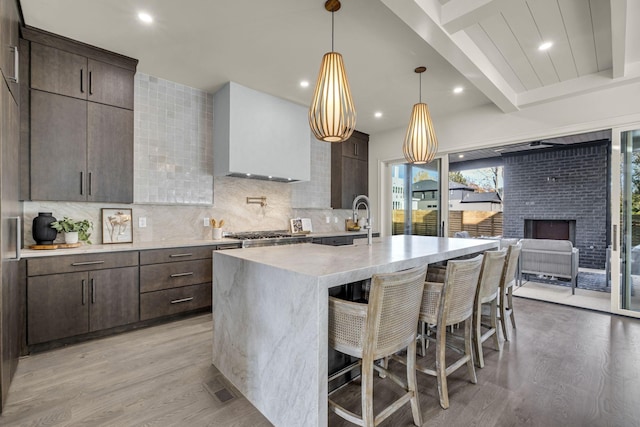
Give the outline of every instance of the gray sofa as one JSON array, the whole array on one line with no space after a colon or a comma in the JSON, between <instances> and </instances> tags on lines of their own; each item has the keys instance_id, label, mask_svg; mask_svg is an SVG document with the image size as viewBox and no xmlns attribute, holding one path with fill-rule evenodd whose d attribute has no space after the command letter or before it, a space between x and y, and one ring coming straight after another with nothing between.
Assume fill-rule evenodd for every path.
<instances>
[{"instance_id":1,"label":"gray sofa","mask_svg":"<svg viewBox=\"0 0 640 427\"><path fill-rule=\"evenodd\" d=\"M579 250L573 247L571 242L567 240L533 239L522 239L522 249L520 259L520 283L522 283L522 274L541 274L551 276L571 279L571 284L572 294L575 294L575 289L577 282L579 259Z\"/></svg>"}]
</instances>

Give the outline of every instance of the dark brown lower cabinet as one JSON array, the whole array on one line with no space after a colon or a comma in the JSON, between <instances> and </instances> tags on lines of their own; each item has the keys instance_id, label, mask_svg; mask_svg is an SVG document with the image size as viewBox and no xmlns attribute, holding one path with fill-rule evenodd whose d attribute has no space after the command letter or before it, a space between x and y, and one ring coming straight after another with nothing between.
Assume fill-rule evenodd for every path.
<instances>
[{"instance_id":1,"label":"dark brown lower cabinet","mask_svg":"<svg viewBox=\"0 0 640 427\"><path fill-rule=\"evenodd\" d=\"M210 282L194 285L140 294L140 320L146 320L175 314L212 306L212 287Z\"/></svg>"},{"instance_id":2,"label":"dark brown lower cabinet","mask_svg":"<svg viewBox=\"0 0 640 427\"><path fill-rule=\"evenodd\" d=\"M37 344L131 323L138 321L138 270L136 266L85 272L77 272L29 277L27 287L27 345Z\"/></svg>"}]
</instances>

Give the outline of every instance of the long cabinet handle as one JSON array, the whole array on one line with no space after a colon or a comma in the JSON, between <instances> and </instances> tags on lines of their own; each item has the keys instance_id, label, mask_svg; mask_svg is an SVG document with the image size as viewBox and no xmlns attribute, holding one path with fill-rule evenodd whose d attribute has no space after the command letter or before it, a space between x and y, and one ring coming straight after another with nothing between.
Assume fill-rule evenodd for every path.
<instances>
[{"instance_id":1,"label":"long cabinet handle","mask_svg":"<svg viewBox=\"0 0 640 427\"><path fill-rule=\"evenodd\" d=\"M82 170L80 173L80 194L83 195L84 195L84 173Z\"/></svg>"},{"instance_id":2,"label":"long cabinet handle","mask_svg":"<svg viewBox=\"0 0 640 427\"><path fill-rule=\"evenodd\" d=\"M99 260L95 261L77 262L75 262L70 265L75 266L82 266L89 265L102 264L106 261L102 260Z\"/></svg>"},{"instance_id":3,"label":"long cabinet handle","mask_svg":"<svg viewBox=\"0 0 640 427\"><path fill-rule=\"evenodd\" d=\"M194 274L193 272L185 272L183 273L175 273L170 275L170 277L175 278L187 276L190 276Z\"/></svg>"},{"instance_id":4,"label":"long cabinet handle","mask_svg":"<svg viewBox=\"0 0 640 427\"><path fill-rule=\"evenodd\" d=\"M358 144L356 143L354 143L354 155L357 156L359 155L358 150Z\"/></svg>"},{"instance_id":5,"label":"long cabinet handle","mask_svg":"<svg viewBox=\"0 0 640 427\"><path fill-rule=\"evenodd\" d=\"M171 258L186 257L194 255L191 253L180 253L178 254L171 254L170 257Z\"/></svg>"},{"instance_id":6,"label":"long cabinet handle","mask_svg":"<svg viewBox=\"0 0 640 427\"><path fill-rule=\"evenodd\" d=\"M613 234L612 239L613 247L613 251L617 251L618 249L618 243L617 230L617 226L615 223L613 226Z\"/></svg>"},{"instance_id":7,"label":"long cabinet handle","mask_svg":"<svg viewBox=\"0 0 640 427\"><path fill-rule=\"evenodd\" d=\"M178 299L170 301L171 304L175 304L182 303L190 301L194 299L194 297L190 297L186 298Z\"/></svg>"},{"instance_id":8,"label":"long cabinet handle","mask_svg":"<svg viewBox=\"0 0 640 427\"><path fill-rule=\"evenodd\" d=\"M95 280L93 277L91 280L91 300L92 304L95 304L96 300L96 293Z\"/></svg>"},{"instance_id":9,"label":"long cabinet handle","mask_svg":"<svg viewBox=\"0 0 640 427\"><path fill-rule=\"evenodd\" d=\"M17 216L18 217L11 217L16 221L15 240L15 258L12 259L16 261L17 261L21 259L21 248L22 244L21 233L21 217Z\"/></svg>"},{"instance_id":10,"label":"long cabinet handle","mask_svg":"<svg viewBox=\"0 0 640 427\"><path fill-rule=\"evenodd\" d=\"M88 174L88 195L91 196L92 194L92 174L90 171Z\"/></svg>"},{"instance_id":11,"label":"long cabinet handle","mask_svg":"<svg viewBox=\"0 0 640 427\"><path fill-rule=\"evenodd\" d=\"M88 82L89 88L89 95L91 95L93 94L92 85L92 73L93 72L89 71L89 84Z\"/></svg>"},{"instance_id":12,"label":"long cabinet handle","mask_svg":"<svg viewBox=\"0 0 640 427\"><path fill-rule=\"evenodd\" d=\"M81 68L80 71L80 89L81 93L84 93L84 69Z\"/></svg>"},{"instance_id":13,"label":"long cabinet handle","mask_svg":"<svg viewBox=\"0 0 640 427\"><path fill-rule=\"evenodd\" d=\"M81 281L82 287L82 305L85 305L86 303L86 282L84 279Z\"/></svg>"},{"instance_id":14,"label":"long cabinet handle","mask_svg":"<svg viewBox=\"0 0 640 427\"><path fill-rule=\"evenodd\" d=\"M14 76L10 77L8 77L8 80L15 83L19 83L19 53L18 46L10 46L10 48L14 53Z\"/></svg>"}]
</instances>

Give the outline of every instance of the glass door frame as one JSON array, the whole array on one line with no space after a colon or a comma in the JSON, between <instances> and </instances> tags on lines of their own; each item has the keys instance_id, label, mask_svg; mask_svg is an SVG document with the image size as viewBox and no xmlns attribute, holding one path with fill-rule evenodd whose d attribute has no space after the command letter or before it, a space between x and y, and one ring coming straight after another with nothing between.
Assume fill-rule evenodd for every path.
<instances>
[{"instance_id":1,"label":"glass door frame","mask_svg":"<svg viewBox=\"0 0 640 427\"><path fill-rule=\"evenodd\" d=\"M624 154L621 150L621 133L640 129L640 121L634 124L612 128L611 163L611 198L610 202L611 208L611 240L610 264L611 286L611 312L617 314L633 317L640 318L640 311L635 311L622 308L621 303L621 253L622 229L620 206L623 195L621 185L621 167Z\"/></svg>"},{"instance_id":2,"label":"glass door frame","mask_svg":"<svg viewBox=\"0 0 640 427\"><path fill-rule=\"evenodd\" d=\"M400 164L406 164L406 159L399 159L379 160L380 203L379 201L380 230L381 236L392 236L392 231L393 205L392 200L392 166ZM449 196L448 180L449 170L448 154L439 154L432 161L439 161L439 170L440 200L439 204L440 216L438 230L439 236L448 236Z\"/></svg>"}]
</instances>

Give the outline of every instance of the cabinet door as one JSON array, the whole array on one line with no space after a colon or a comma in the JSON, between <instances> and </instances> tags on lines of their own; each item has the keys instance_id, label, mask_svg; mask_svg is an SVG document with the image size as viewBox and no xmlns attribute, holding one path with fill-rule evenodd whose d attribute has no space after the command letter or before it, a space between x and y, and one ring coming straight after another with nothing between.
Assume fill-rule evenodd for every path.
<instances>
[{"instance_id":1,"label":"cabinet door","mask_svg":"<svg viewBox=\"0 0 640 427\"><path fill-rule=\"evenodd\" d=\"M33 277L28 278L27 291L27 326L28 336L27 343L31 345L81 334L88 332L89 323L88 310L89 306L88 295L88 278L86 272L80 272Z\"/></svg>"},{"instance_id":2,"label":"cabinet door","mask_svg":"<svg viewBox=\"0 0 640 427\"><path fill-rule=\"evenodd\" d=\"M342 155L346 157L350 157L355 158L366 161L368 158L368 140L361 137L355 133L347 140L341 143L342 151Z\"/></svg>"},{"instance_id":3,"label":"cabinet door","mask_svg":"<svg viewBox=\"0 0 640 427\"><path fill-rule=\"evenodd\" d=\"M86 201L85 188L87 118L87 102L81 100L35 90L31 90L31 159L30 163L31 183L31 200L51 200Z\"/></svg>"},{"instance_id":4,"label":"cabinet door","mask_svg":"<svg viewBox=\"0 0 640 427\"><path fill-rule=\"evenodd\" d=\"M358 159L349 157L342 157L342 204L341 208L346 209L351 209L352 207L353 201L357 195L363 194L367 194L368 190L367 163Z\"/></svg>"},{"instance_id":5,"label":"cabinet door","mask_svg":"<svg viewBox=\"0 0 640 427\"><path fill-rule=\"evenodd\" d=\"M86 99L88 90L87 85L87 61L86 57L61 50L34 42L31 42L31 88L82 99Z\"/></svg>"},{"instance_id":6,"label":"cabinet door","mask_svg":"<svg viewBox=\"0 0 640 427\"><path fill-rule=\"evenodd\" d=\"M19 176L19 114L18 107L5 84L1 84L0 89L0 182L1 186L0 197L0 253L2 253L0 271L0 411L7 396L7 391L14 373L17 366L21 341L21 307L23 303L20 297L20 291L23 287L20 282L19 262L15 259L17 248L19 241L17 235L20 231L18 222L15 218L22 215L22 205L18 202Z\"/></svg>"},{"instance_id":7,"label":"cabinet door","mask_svg":"<svg viewBox=\"0 0 640 427\"><path fill-rule=\"evenodd\" d=\"M139 321L139 293L137 267L120 268L95 271L89 273L90 299L90 318L89 323L90 331L96 331Z\"/></svg>"},{"instance_id":8,"label":"cabinet door","mask_svg":"<svg viewBox=\"0 0 640 427\"><path fill-rule=\"evenodd\" d=\"M88 109L88 186L88 201L133 203L133 111L96 103L88 102Z\"/></svg>"},{"instance_id":9,"label":"cabinet door","mask_svg":"<svg viewBox=\"0 0 640 427\"><path fill-rule=\"evenodd\" d=\"M89 94L88 99L91 101L101 103L133 110L134 84L134 71L126 69L99 61L88 59L89 75Z\"/></svg>"},{"instance_id":10,"label":"cabinet door","mask_svg":"<svg viewBox=\"0 0 640 427\"><path fill-rule=\"evenodd\" d=\"M1 30L0 36L1 38L1 53L0 68L15 101L19 103L19 95L18 72L17 61L19 57L19 18L17 4L17 0L0 0Z\"/></svg>"}]
</instances>

